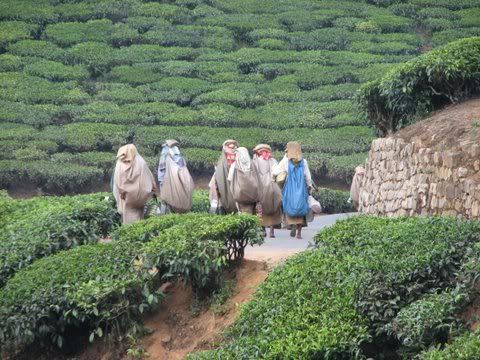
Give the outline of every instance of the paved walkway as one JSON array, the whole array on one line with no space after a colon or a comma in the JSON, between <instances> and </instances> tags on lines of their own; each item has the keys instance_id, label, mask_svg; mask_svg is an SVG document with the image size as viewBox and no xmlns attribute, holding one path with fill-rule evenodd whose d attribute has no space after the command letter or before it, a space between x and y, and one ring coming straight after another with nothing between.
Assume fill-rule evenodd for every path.
<instances>
[{"instance_id":1,"label":"paved walkway","mask_svg":"<svg viewBox=\"0 0 480 360\"><path fill-rule=\"evenodd\" d=\"M276 238L270 238L267 236L263 245L259 246L248 246L245 250L245 258L252 260L260 260L272 264L282 261L289 256L307 249L313 242L313 238L316 233L324 227L332 225L339 219L344 219L356 214L354 213L350 213L346 214L338 214L319 216L314 219L308 226L302 230L302 239L290 238L290 230L276 230L275 232Z\"/></svg>"}]
</instances>

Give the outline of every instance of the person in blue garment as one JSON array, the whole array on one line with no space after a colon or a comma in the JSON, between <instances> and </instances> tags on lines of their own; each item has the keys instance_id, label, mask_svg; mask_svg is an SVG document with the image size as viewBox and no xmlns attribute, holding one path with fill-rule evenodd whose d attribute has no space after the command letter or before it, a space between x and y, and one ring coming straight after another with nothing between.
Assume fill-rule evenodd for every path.
<instances>
[{"instance_id":1,"label":"person in blue garment","mask_svg":"<svg viewBox=\"0 0 480 360\"><path fill-rule=\"evenodd\" d=\"M284 158L280 162L272 171L272 175L276 177L283 173L285 177L285 181L282 192L282 205L286 223L291 230L290 234L293 238L296 234L297 239L302 239L302 227L307 226L306 218L309 212L308 197L313 185L311 175L307 161L303 156L300 143L294 141L287 144Z\"/></svg>"}]
</instances>

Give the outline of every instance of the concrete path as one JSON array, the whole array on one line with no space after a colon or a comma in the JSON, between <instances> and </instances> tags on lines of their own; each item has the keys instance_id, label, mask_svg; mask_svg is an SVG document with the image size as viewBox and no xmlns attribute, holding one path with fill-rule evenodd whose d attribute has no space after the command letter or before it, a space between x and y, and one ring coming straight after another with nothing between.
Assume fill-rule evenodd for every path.
<instances>
[{"instance_id":1,"label":"concrete path","mask_svg":"<svg viewBox=\"0 0 480 360\"><path fill-rule=\"evenodd\" d=\"M316 233L322 229L333 224L339 219L344 219L356 214L354 213L349 213L347 214L338 214L319 216L314 219L308 226L302 230L302 239L290 238L290 230L275 230L276 238L270 238L267 236L263 245L259 246L248 246L245 250L245 259L265 261L270 264L274 264L282 261L289 256L307 249L313 243L313 239Z\"/></svg>"}]
</instances>

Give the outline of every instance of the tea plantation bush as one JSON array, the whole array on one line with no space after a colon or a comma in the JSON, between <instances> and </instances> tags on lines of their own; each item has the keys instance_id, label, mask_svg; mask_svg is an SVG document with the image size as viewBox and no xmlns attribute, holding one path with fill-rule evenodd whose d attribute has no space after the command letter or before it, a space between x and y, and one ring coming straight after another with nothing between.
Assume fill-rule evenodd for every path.
<instances>
[{"instance_id":1,"label":"tea plantation bush","mask_svg":"<svg viewBox=\"0 0 480 360\"><path fill-rule=\"evenodd\" d=\"M349 191L336 190L325 188L320 188L312 194L320 203L322 207L322 212L326 214L346 213L355 211L352 204L348 202L350 195Z\"/></svg>"},{"instance_id":2,"label":"tea plantation bush","mask_svg":"<svg viewBox=\"0 0 480 360\"><path fill-rule=\"evenodd\" d=\"M303 0L295 5L280 1L182 1L155 2L144 0L55 1L47 0L3 0L0 5L0 128L9 123L33 125L32 136L10 138L23 144L21 157L49 160L69 157L58 152L114 152L118 146L131 141L143 146L143 139L135 137L138 127L148 134L151 126L177 127L156 134L155 145L149 140L148 157L168 137L178 138L185 133L190 135L182 148L199 155L205 147L194 140L198 130L207 132L217 126L228 130L215 132L207 143L209 148L219 149L226 136L232 136L246 128L256 133L244 145L250 146L252 142L271 142L276 151L282 151L286 141L297 140L305 144L306 157L320 156L321 160L312 163L312 171L317 176L348 183L353 175L355 154L364 152L373 135L366 128L367 116L359 111L354 99L356 91L366 82L375 81L388 70L430 48L469 36L480 36L478 17L480 6L475 0L455 1L408 0L402 1L325 1ZM101 127L104 139L92 145L90 131L80 126L71 128L76 136L61 135L63 126L80 122L123 125L127 130L120 136L111 128ZM50 126L47 133L56 133L57 152L34 155L29 142L44 139L43 129ZM298 132L298 128L331 129L326 140L322 135L312 142L313 131ZM394 112L402 124L412 121L409 110L395 108ZM212 166L204 167L200 160L193 170L213 172ZM15 179L15 163L9 163L7 169ZM277 130L283 130L290 135L277 137ZM51 178L44 166L42 179ZM335 156L345 156L338 164ZM77 144L63 146L74 139ZM86 164L85 174L93 170ZM105 171L100 161L98 170ZM361 142L361 146L349 146Z\"/></svg>"},{"instance_id":3,"label":"tea plantation bush","mask_svg":"<svg viewBox=\"0 0 480 360\"><path fill-rule=\"evenodd\" d=\"M93 195L82 195L71 197L40 197L29 200L0 200L3 206L7 206L8 212L1 214L0 256L0 287L4 284L9 277L35 260L52 254L62 250L85 244L96 242L101 235L106 236L118 223L118 217L110 196L109 200L106 194L101 193Z\"/></svg>"},{"instance_id":4,"label":"tea plantation bush","mask_svg":"<svg viewBox=\"0 0 480 360\"><path fill-rule=\"evenodd\" d=\"M296 256L274 270L260 287L251 302L245 305L240 316L227 335L227 340L219 349L191 355L191 359L283 358L287 359L308 358L359 358L381 356L380 352L373 354L369 343L380 345L387 340L393 322L399 325L409 311L412 315L413 306L429 308L440 295L430 295L441 289L447 289L458 283L456 275L468 258L471 248L480 241L478 233L480 223L446 218L388 218L357 216L341 222L319 233L315 238L318 248ZM403 327L412 326L407 335L415 336L422 322L404 323ZM436 311L440 317L451 311L439 302ZM428 332L431 326L427 320L422 331ZM422 312L415 312L415 316L421 316ZM455 304L455 297L448 304Z\"/></svg>"},{"instance_id":5,"label":"tea plantation bush","mask_svg":"<svg viewBox=\"0 0 480 360\"><path fill-rule=\"evenodd\" d=\"M4 325L0 331L0 338L5 352L14 346L23 346L34 342L46 345L51 342L61 347L69 344L71 332L80 331L90 335L90 340L97 336L102 337L105 331L123 331L140 320L140 315L157 303L162 294L154 291L161 281L176 279L182 277L198 288L207 284L203 281L226 265L228 259L234 260L228 249L259 243L263 241L256 217L246 215L221 217L213 215L187 214L156 217L120 228L113 235L113 242L106 244L84 245L37 261L16 273L0 291L0 319ZM156 275L150 269L152 264L147 261L155 254L154 266L160 270ZM134 266L136 257L142 260L138 266ZM243 252L234 254L239 258L243 257ZM176 251L182 246L182 252ZM156 248L158 252L151 252Z\"/></svg>"},{"instance_id":6,"label":"tea plantation bush","mask_svg":"<svg viewBox=\"0 0 480 360\"><path fill-rule=\"evenodd\" d=\"M372 123L382 135L395 131L413 122L416 116L423 112L433 110L446 103L454 103L480 92L480 60L478 56L480 49L480 38L471 38L454 42L399 66L389 72L384 78L368 83L362 87L359 100L363 108Z\"/></svg>"}]
</instances>

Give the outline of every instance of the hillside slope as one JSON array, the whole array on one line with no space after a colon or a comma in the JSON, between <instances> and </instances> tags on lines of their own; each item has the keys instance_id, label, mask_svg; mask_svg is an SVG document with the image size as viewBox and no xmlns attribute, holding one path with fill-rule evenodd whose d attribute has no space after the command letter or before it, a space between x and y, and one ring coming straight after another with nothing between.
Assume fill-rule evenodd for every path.
<instances>
[{"instance_id":1,"label":"hillside slope","mask_svg":"<svg viewBox=\"0 0 480 360\"><path fill-rule=\"evenodd\" d=\"M315 176L348 181L354 167L365 155L372 137L355 107L352 98L359 85L382 74L393 65L415 56L423 49L437 46L462 37L480 34L479 3L471 0L451 1L416 0L402 1L325 1L303 0L292 5L291 1L185 0L165 2L102 0L65 1L53 0L4 0L0 7L0 188L26 182L63 192L79 189L109 176L117 147L128 141L134 141L153 167L160 146L165 138L174 137L181 142L190 165L196 173L211 171L224 138L235 137L248 148L262 141L271 143L279 155L288 140L301 140Z\"/></svg>"}]
</instances>

